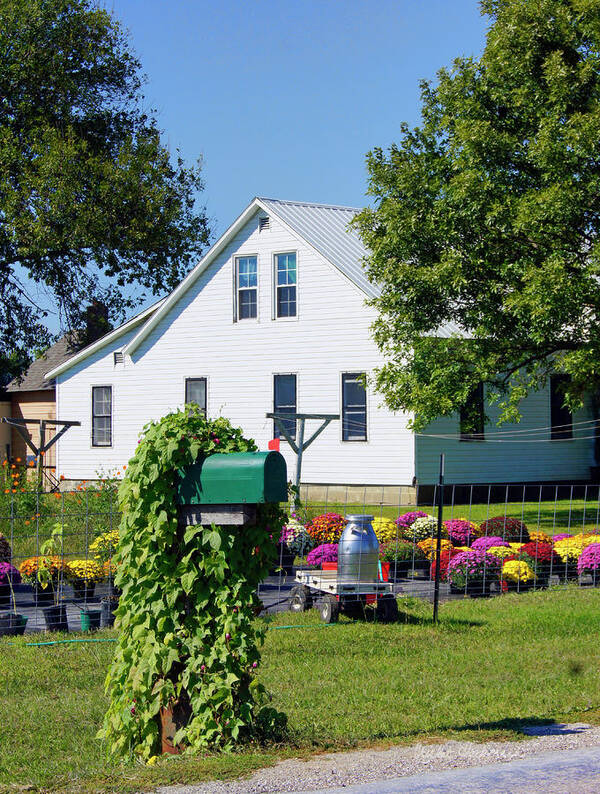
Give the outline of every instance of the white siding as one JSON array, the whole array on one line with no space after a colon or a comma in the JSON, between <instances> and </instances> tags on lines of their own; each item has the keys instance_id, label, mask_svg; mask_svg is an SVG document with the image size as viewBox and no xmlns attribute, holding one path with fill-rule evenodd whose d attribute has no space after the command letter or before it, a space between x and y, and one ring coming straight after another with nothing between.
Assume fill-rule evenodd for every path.
<instances>
[{"instance_id":1,"label":"white siding","mask_svg":"<svg viewBox=\"0 0 600 794\"><path fill-rule=\"evenodd\" d=\"M450 483L488 483L545 481L566 482L589 479L593 458L594 439L550 441L550 431L529 434L520 432L516 437L530 440L507 442L504 432L512 430L522 431L550 427L550 394L548 387L530 395L522 404L522 419L520 424L495 426L499 411L497 406L486 406L486 413L491 417L485 428L486 441L459 441L416 436L416 474L420 484L430 484L438 481L440 452L445 452L445 480ZM459 416L439 418L424 430L425 434L459 435ZM573 416L575 422L592 418L590 410L586 409ZM592 431L580 431L574 435L591 435ZM543 440L532 443L533 438Z\"/></svg>"},{"instance_id":2,"label":"white siding","mask_svg":"<svg viewBox=\"0 0 600 794\"><path fill-rule=\"evenodd\" d=\"M369 331L375 313L364 305L364 295L351 281L271 216L270 230L259 232L255 215L132 355L134 361L114 366L113 351L124 347L136 331L130 332L57 378L61 418L81 420L81 428L72 428L60 442L59 473L69 478L93 478L97 473L118 470L132 455L143 424L183 405L185 377L207 377L208 416L224 415L265 449L273 434L272 421L264 416L273 409L273 374L297 373L297 411L309 413L341 413L341 373L370 371L381 362ZM333 422L308 449L303 459L302 480L307 483L371 484L410 484L414 474L414 447L412 434L406 429L407 417L381 408L379 396L368 393L368 442L341 442L341 422ZM273 320L273 253L296 251L298 267L298 318ZM233 258L237 255L258 255L259 301L257 320L233 321ZM91 448L91 386L113 385L113 447ZM295 457L282 439L281 447L288 463L288 476L293 477ZM318 426L316 422L307 422L307 436Z\"/></svg>"}]
</instances>

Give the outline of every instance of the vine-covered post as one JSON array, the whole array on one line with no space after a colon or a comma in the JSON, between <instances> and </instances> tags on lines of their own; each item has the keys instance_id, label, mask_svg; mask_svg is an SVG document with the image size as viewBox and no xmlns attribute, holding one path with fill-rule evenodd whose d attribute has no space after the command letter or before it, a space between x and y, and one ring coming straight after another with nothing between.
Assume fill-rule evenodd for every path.
<instances>
[{"instance_id":1,"label":"vine-covered post","mask_svg":"<svg viewBox=\"0 0 600 794\"><path fill-rule=\"evenodd\" d=\"M256 445L225 419L207 420L197 407L188 407L146 427L120 489L119 500L123 516L116 556L116 585L122 589L116 624L120 629L115 656L107 680L110 703L101 732L114 755L136 754L146 759L161 751L161 724L164 751L228 748L249 737L275 736L285 728L285 717L266 705L266 693L256 677L264 628L254 619L261 606L255 590L272 565L285 516L275 500L258 503L252 511L247 504L241 512L249 518L232 525L226 519L237 516L243 501L233 494L235 483L229 482L229 502L205 504L190 498L195 468L217 471L228 453L256 453Z\"/></svg>"}]
</instances>

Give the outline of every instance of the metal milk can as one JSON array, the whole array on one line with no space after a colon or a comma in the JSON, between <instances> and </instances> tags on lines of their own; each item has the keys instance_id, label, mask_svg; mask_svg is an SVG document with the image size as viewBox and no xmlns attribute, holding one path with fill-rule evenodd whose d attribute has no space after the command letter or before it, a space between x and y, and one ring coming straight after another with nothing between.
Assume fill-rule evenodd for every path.
<instances>
[{"instance_id":1,"label":"metal milk can","mask_svg":"<svg viewBox=\"0 0 600 794\"><path fill-rule=\"evenodd\" d=\"M348 515L344 517L348 523L344 529L338 544L338 579L350 582L366 582L370 583L379 581L379 544L371 524L373 515Z\"/></svg>"}]
</instances>

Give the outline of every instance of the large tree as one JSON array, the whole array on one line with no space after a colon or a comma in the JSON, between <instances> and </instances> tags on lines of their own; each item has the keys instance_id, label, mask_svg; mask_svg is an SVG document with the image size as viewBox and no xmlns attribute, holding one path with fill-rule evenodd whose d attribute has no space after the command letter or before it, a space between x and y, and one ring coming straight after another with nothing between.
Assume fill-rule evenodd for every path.
<instances>
[{"instance_id":1,"label":"large tree","mask_svg":"<svg viewBox=\"0 0 600 794\"><path fill-rule=\"evenodd\" d=\"M119 23L92 0L0 0L0 359L22 354L48 340L43 308L38 305L38 289L44 290L57 307L64 329L79 328L85 308L94 299L106 303L113 321L142 299L144 289L156 294L173 287L208 243L209 231L205 210L194 207L202 186L199 163L187 167L179 155L172 157L162 141L154 114L145 110L140 66Z\"/></svg>"},{"instance_id":2,"label":"large tree","mask_svg":"<svg viewBox=\"0 0 600 794\"><path fill-rule=\"evenodd\" d=\"M414 130L403 124L399 142L386 152L376 148L367 155L374 208L363 210L356 223L372 254L368 262L368 276L382 287L373 334L387 361L376 373L377 385L391 408L415 411L417 427L469 404L469 396L481 381L500 400L502 420L519 418L519 404L530 391L545 385L549 372L565 373L567 405L578 407L585 390L600 390L600 0L482 0L481 9L490 21L485 49L480 59L458 58L451 68L440 70L436 84L422 84L422 123Z\"/></svg>"}]
</instances>

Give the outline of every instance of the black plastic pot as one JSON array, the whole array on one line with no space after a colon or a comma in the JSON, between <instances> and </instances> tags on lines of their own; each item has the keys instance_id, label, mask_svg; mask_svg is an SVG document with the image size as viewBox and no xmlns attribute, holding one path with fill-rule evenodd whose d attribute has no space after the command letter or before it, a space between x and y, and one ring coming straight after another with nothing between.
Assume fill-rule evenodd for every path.
<instances>
[{"instance_id":1,"label":"black plastic pot","mask_svg":"<svg viewBox=\"0 0 600 794\"><path fill-rule=\"evenodd\" d=\"M69 631L65 604L44 607L43 611L46 627L48 631L65 632Z\"/></svg>"},{"instance_id":2,"label":"black plastic pot","mask_svg":"<svg viewBox=\"0 0 600 794\"><path fill-rule=\"evenodd\" d=\"M19 614L15 614L12 612L0 613L0 636L15 636L24 634L28 618L24 615Z\"/></svg>"},{"instance_id":3,"label":"black plastic pot","mask_svg":"<svg viewBox=\"0 0 600 794\"><path fill-rule=\"evenodd\" d=\"M79 580L72 583L74 598L77 600L91 601L94 597L95 591L95 583L86 584L84 580Z\"/></svg>"},{"instance_id":4,"label":"black plastic pot","mask_svg":"<svg viewBox=\"0 0 600 794\"><path fill-rule=\"evenodd\" d=\"M54 600L54 593L52 588L49 584L45 589L42 589L41 586L34 586L33 591L34 603L38 606L52 604Z\"/></svg>"},{"instance_id":5,"label":"black plastic pot","mask_svg":"<svg viewBox=\"0 0 600 794\"><path fill-rule=\"evenodd\" d=\"M115 617L115 612L119 603L118 598L114 597L110 597L101 599L101 610L102 614L101 619L101 627L111 627L114 625Z\"/></svg>"}]
</instances>

